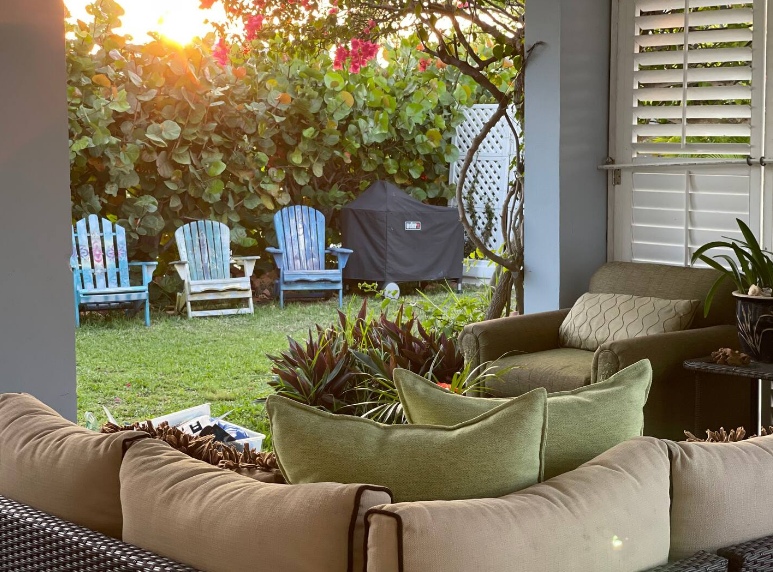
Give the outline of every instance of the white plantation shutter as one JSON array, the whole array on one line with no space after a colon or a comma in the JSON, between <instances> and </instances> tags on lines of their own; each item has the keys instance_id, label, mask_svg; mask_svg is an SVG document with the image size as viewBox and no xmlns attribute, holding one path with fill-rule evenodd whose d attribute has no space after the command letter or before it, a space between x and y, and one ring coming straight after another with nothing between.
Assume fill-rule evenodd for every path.
<instances>
[{"instance_id":1,"label":"white plantation shutter","mask_svg":"<svg viewBox=\"0 0 773 572\"><path fill-rule=\"evenodd\" d=\"M620 260L687 265L695 249L708 241L740 236L735 219L740 217L759 235L760 227L761 166L748 166L742 159L762 156L763 134L765 27L766 0L733 3L726 0L619 0L619 13L614 157L615 163L633 165L619 170L614 191L614 258ZM721 160L726 164L700 165Z\"/></svg>"}]
</instances>

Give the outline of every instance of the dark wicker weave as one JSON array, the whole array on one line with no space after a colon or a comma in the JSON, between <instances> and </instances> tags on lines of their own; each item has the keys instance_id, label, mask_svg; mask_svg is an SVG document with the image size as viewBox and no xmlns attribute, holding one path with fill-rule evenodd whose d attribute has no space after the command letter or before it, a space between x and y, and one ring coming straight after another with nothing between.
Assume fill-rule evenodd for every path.
<instances>
[{"instance_id":1,"label":"dark wicker weave","mask_svg":"<svg viewBox=\"0 0 773 572\"><path fill-rule=\"evenodd\" d=\"M719 554L723 556L729 560L729 572L773 572L773 536L768 536L720 550Z\"/></svg>"},{"instance_id":2,"label":"dark wicker weave","mask_svg":"<svg viewBox=\"0 0 773 572\"><path fill-rule=\"evenodd\" d=\"M649 570L648 572L728 572L728 563L727 559L713 554L701 551L686 559L676 562L669 563Z\"/></svg>"},{"instance_id":3,"label":"dark wicker weave","mask_svg":"<svg viewBox=\"0 0 773 572\"><path fill-rule=\"evenodd\" d=\"M0 572L198 572L191 568L66 521L0 496Z\"/></svg>"}]
</instances>

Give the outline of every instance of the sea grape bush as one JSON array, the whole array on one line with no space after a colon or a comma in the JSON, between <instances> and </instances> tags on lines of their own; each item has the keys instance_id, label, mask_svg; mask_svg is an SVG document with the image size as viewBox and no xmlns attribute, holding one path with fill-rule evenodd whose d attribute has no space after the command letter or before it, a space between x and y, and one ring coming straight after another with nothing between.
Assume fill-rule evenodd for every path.
<instances>
[{"instance_id":1,"label":"sea grape bush","mask_svg":"<svg viewBox=\"0 0 773 572\"><path fill-rule=\"evenodd\" d=\"M68 23L67 56L72 205L74 220L93 212L126 226L132 258L160 259L162 264L177 257L171 241L174 230L189 220L215 218L231 226L234 250L260 251L273 240L271 222L274 211L284 205L301 202L322 210L334 222L334 213L377 178L393 181L418 199L443 205L452 194L448 181L449 163L457 159L459 151L450 143L454 129L462 120L461 106L473 103L475 85L458 71L438 64L419 51L417 38L404 38L392 46L378 46L359 40L329 53L302 54L288 45L289 40L278 36L237 46L212 35L182 48L158 38L141 44L116 33L123 10L114 0L100 0L88 7L93 21ZM256 34L261 22L252 23Z\"/></svg>"}]
</instances>

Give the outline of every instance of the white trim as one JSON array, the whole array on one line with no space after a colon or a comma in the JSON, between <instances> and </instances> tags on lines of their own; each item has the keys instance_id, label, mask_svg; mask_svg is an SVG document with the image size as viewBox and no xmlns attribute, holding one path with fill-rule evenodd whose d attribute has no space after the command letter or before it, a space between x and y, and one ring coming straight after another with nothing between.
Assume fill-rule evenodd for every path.
<instances>
[{"instance_id":1,"label":"white trim","mask_svg":"<svg viewBox=\"0 0 773 572\"><path fill-rule=\"evenodd\" d=\"M617 142L617 117L618 85L617 81L618 73L618 52L619 0L611 0L610 29L610 56L609 79L609 110L608 133L608 157L614 157ZM607 261L614 260L615 214L615 199L616 195L615 172L609 171L607 179Z\"/></svg>"}]
</instances>

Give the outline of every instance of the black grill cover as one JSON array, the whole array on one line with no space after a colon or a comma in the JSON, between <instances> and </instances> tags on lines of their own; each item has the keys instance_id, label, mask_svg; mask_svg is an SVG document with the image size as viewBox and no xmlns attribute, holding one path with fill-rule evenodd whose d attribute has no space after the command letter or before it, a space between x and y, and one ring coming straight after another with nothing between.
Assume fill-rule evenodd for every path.
<instances>
[{"instance_id":1,"label":"black grill cover","mask_svg":"<svg viewBox=\"0 0 773 572\"><path fill-rule=\"evenodd\" d=\"M379 180L373 184L361 195L342 209L341 220L343 246L354 250L344 271L344 278L381 282L422 281L448 279L461 280L463 272L463 251L464 233L455 208L427 205L411 197L396 186Z\"/></svg>"}]
</instances>

